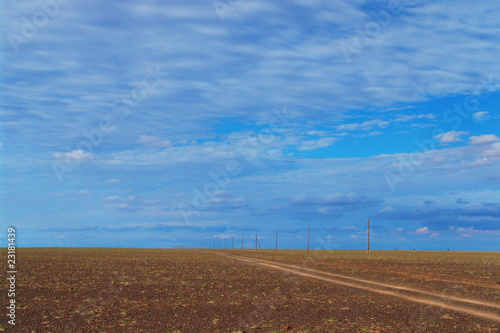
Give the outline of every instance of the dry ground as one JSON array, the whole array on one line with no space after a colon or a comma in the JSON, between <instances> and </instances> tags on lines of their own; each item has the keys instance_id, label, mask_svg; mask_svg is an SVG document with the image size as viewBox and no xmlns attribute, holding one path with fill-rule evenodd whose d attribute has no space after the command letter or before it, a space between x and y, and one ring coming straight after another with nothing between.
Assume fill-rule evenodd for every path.
<instances>
[{"instance_id":1,"label":"dry ground","mask_svg":"<svg viewBox=\"0 0 500 333\"><path fill-rule=\"evenodd\" d=\"M17 324L14 329L2 319L5 331L22 332L239 332L500 332L499 321L406 299L360 288L366 286L380 290L391 290L417 298L434 299L429 295L392 289L339 277L344 276L415 289L426 292L500 305L500 253L455 253L374 251L369 259L362 251L244 251L158 250L120 249L18 249L17 258L18 277ZM449 305L500 315L499 308L455 301L444 298L434 298ZM263 261L249 261L251 257L273 263L263 267ZM4 287L2 298L5 310L7 293ZM327 279L358 284L350 286ZM319 275L313 271L320 271L331 275ZM298 266L302 269L294 268L282 264ZM312 275L307 277L296 272Z\"/></svg>"}]
</instances>

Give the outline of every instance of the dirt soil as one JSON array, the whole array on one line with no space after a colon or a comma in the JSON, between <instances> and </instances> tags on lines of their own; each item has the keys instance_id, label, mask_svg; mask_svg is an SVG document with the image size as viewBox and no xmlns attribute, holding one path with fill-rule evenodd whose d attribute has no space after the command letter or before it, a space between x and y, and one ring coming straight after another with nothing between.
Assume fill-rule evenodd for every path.
<instances>
[{"instance_id":1,"label":"dirt soil","mask_svg":"<svg viewBox=\"0 0 500 333\"><path fill-rule=\"evenodd\" d=\"M265 266L260 262L252 262L222 255L252 257L274 262L273 266L293 264L311 270L411 288L434 293L499 305L500 268L499 254L453 254L419 253L419 259L393 251L373 253L368 260L362 252L346 251L317 252L295 251L229 251L113 249L17 249L17 323L14 328L6 323L6 316L2 316L0 331L13 332L197 332L466 332L500 332L500 321L457 311L441 306L435 306L377 292L392 289L352 280L309 272L310 276L298 275L296 269ZM500 315L500 308L438 298L449 305ZM429 295L401 290L394 290L415 297L430 299ZM7 306L7 285L5 282L2 294L3 309ZM329 280L350 281L358 286L349 286ZM359 289L360 285L378 290Z\"/></svg>"}]
</instances>

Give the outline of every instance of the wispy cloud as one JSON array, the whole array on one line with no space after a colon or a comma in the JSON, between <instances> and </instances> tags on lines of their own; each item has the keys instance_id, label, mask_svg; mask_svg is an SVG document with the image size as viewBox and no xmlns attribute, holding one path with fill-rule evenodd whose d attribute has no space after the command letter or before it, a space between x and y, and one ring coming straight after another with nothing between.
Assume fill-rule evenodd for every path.
<instances>
[{"instance_id":1,"label":"wispy cloud","mask_svg":"<svg viewBox=\"0 0 500 333\"><path fill-rule=\"evenodd\" d=\"M488 120L490 117L489 113L486 111L480 111L473 113L473 119L478 122Z\"/></svg>"},{"instance_id":2,"label":"wispy cloud","mask_svg":"<svg viewBox=\"0 0 500 333\"><path fill-rule=\"evenodd\" d=\"M302 151L313 150L330 146L334 143L340 139L333 137L328 137L326 138L321 138L313 140L302 141L297 148L298 150Z\"/></svg>"},{"instance_id":3,"label":"wispy cloud","mask_svg":"<svg viewBox=\"0 0 500 333\"><path fill-rule=\"evenodd\" d=\"M428 119L432 120L436 118L437 117L433 114L420 114L416 115L401 115L393 121L398 122L407 122L412 121L416 119Z\"/></svg>"},{"instance_id":4,"label":"wispy cloud","mask_svg":"<svg viewBox=\"0 0 500 333\"><path fill-rule=\"evenodd\" d=\"M70 152L57 152L52 155L57 159L62 159L77 160L75 161L82 160L91 160L94 158L94 154L92 153L85 152L84 150L80 149L76 150L74 150Z\"/></svg>"},{"instance_id":5,"label":"wispy cloud","mask_svg":"<svg viewBox=\"0 0 500 333\"><path fill-rule=\"evenodd\" d=\"M500 135L499 101L500 49L496 2L482 1L471 6L469 1L405 3L390 21L346 63L342 43L363 43L364 27L375 22L372 14L387 9L387 4L364 0L270 2L261 0L223 2L230 5L221 17L211 2L153 1L145 3L126 0L117 2L59 2L59 12L28 38L23 33L23 16L30 20L43 9L39 2L10 2L0 23L7 37L0 46L3 59L0 110L2 116L1 177L6 219L23 225L25 234L48 244L47 232L40 237L41 224L78 244L102 245L112 238L78 237L80 233L116 232L116 244L126 246L133 232L141 232L150 241L162 232L168 233L169 246L185 244L195 238L281 230L303 232L305 223L325 231L334 216L338 227L330 230L348 239L362 223L372 216L375 227L400 231L402 236L431 242L436 232L455 234L461 229L475 247L499 247L493 241L499 199ZM231 161L242 167L225 188L206 197L207 207L196 211L189 223L184 220L180 207L192 205L194 189L205 192ZM147 70L154 64L161 68L161 86ZM51 169L56 165L68 180L60 185ZM386 177L389 172L400 185L391 190ZM11 34L27 39L13 48ZM392 238L381 236L380 244L394 244ZM352 239L340 245L348 246L362 240ZM156 86L144 95L143 86ZM111 124L114 131L101 131Z\"/></svg>"},{"instance_id":6,"label":"wispy cloud","mask_svg":"<svg viewBox=\"0 0 500 333\"><path fill-rule=\"evenodd\" d=\"M378 119L373 119L375 120L371 120L360 123L355 123L339 125L337 128L339 131L352 130L361 130L365 131L373 129L375 127L384 128L388 126L390 122Z\"/></svg>"},{"instance_id":7,"label":"wispy cloud","mask_svg":"<svg viewBox=\"0 0 500 333\"><path fill-rule=\"evenodd\" d=\"M441 143L450 143L462 141L462 137L469 134L468 132L462 131L452 131L440 134L439 134L433 137L436 139Z\"/></svg>"},{"instance_id":8,"label":"wispy cloud","mask_svg":"<svg viewBox=\"0 0 500 333\"><path fill-rule=\"evenodd\" d=\"M162 140L154 136L142 135L141 134L139 142L148 145L152 147L169 147L173 145L172 141L168 140Z\"/></svg>"},{"instance_id":9,"label":"wispy cloud","mask_svg":"<svg viewBox=\"0 0 500 333\"><path fill-rule=\"evenodd\" d=\"M88 189L82 189L84 190L80 190L78 193L79 196L89 196L90 194L90 190Z\"/></svg>"},{"instance_id":10,"label":"wispy cloud","mask_svg":"<svg viewBox=\"0 0 500 333\"><path fill-rule=\"evenodd\" d=\"M472 145L482 145L489 144L497 142L500 142L500 138L493 134L487 134L483 135L477 136L472 136L469 138L471 146Z\"/></svg>"}]
</instances>

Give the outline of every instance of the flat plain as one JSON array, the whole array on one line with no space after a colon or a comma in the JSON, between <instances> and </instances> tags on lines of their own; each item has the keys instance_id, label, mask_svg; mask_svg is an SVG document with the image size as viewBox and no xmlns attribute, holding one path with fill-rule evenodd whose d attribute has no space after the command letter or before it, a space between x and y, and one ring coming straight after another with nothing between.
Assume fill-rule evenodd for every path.
<instances>
[{"instance_id":1,"label":"flat plain","mask_svg":"<svg viewBox=\"0 0 500 333\"><path fill-rule=\"evenodd\" d=\"M2 321L0 330L16 332L282 332L500 332L500 252L488 252L372 251L369 257L365 251L241 250L88 249L20 248L17 254L17 323L14 328ZM7 290L2 295L3 309L7 304Z\"/></svg>"}]
</instances>

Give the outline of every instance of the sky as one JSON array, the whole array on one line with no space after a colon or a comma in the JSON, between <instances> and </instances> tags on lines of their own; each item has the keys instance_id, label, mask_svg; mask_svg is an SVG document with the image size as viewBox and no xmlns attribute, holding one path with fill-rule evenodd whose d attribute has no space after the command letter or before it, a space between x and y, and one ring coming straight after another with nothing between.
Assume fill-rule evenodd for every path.
<instances>
[{"instance_id":1,"label":"sky","mask_svg":"<svg viewBox=\"0 0 500 333\"><path fill-rule=\"evenodd\" d=\"M3 2L1 10L0 101L0 218L4 236L0 244L7 245L7 226L15 227L18 247L121 247L154 248L193 247L224 244L252 248L256 233L263 248L274 248L277 231L280 248L305 248L310 227L312 249L366 249L367 218L371 221L371 249L463 250L500 251L500 241L500 7L497 1L300 0L278 1L251 0L157 1L32 0Z\"/></svg>"}]
</instances>

